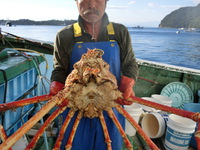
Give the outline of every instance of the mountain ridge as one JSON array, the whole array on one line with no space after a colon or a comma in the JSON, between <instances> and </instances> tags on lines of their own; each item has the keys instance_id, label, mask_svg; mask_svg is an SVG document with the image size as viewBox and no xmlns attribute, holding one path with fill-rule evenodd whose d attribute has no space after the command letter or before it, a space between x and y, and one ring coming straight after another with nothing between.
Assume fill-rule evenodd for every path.
<instances>
[{"instance_id":1,"label":"mountain ridge","mask_svg":"<svg viewBox=\"0 0 200 150\"><path fill-rule=\"evenodd\" d=\"M17 20L10 20L8 21L12 23L12 25L59 25L57 26L62 25L67 25L72 24L78 21L76 20L55 20L55 19L43 21L37 21L26 19L21 19ZM4 24L9 20L0 20L0 24L2 25L6 25Z\"/></svg>"}]
</instances>

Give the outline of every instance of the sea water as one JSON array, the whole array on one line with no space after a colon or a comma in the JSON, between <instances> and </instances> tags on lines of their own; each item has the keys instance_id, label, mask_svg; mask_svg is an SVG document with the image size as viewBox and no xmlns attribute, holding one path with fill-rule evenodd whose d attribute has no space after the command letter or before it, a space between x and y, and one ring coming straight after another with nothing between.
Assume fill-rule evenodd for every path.
<instances>
[{"instance_id":1,"label":"sea water","mask_svg":"<svg viewBox=\"0 0 200 150\"><path fill-rule=\"evenodd\" d=\"M200 69L200 64L199 66L200 58L200 32L187 32L181 31L175 28L142 28L140 29L136 28L128 27L132 40L132 44L133 48L136 58L164 63L168 64L197 69ZM60 29L65 26L49 26L21 25L9 27L4 26L0 26L1 30L21 37L30 39L34 39L52 43L54 42L56 34Z\"/></svg>"},{"instance_id":2,"label":"sea water","mask_svg":"<svg viewBox=\"0 0 200 150\"><path fill-rule=\"evenodd\" d=\"M129 30L131 35L133 48L135 52L136 58L140 58L146 60L154 61L168 64L197 69L200 69L200 64L199 66L200 58L200 32L186 32L182 30L179 30L175 28L153 28L133 29L129 28Z\"/></svg>"}]
</instances>

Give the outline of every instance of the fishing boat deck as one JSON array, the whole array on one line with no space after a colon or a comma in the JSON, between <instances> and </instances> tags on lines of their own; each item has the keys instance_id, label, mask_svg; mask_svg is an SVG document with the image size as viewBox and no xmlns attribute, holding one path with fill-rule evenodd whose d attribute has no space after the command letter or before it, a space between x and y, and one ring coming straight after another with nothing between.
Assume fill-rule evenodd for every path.
<instances>
[{"instance_id":1,"label":"fishing boat deck","mask_svg":"<svg viewBox=\"0 0 200 150\"><path fill-rule=\"evenodd\" d=\"M147 61L137 59L140 71L138 80L134 88L137 97L149 97L153 94L160 94L163 88L168 84L172 82L181 82L187 84L191 89L194 96L194 103L199 101L198 91L200 90L200 71L195 69L180 67ZM15 55L13 52L13 57L8 57L8 54L3 54L0 63L0 69L5 71L6 73L0 72L0 85L5 83L5 73L6 75L6 80L10 80L24 72L35 66L29 59L24 56L18 56L18 60L14 55ZM7 35L0 35L0 51L6 47L19 47L29 49L34 49L40 52L47 54L52 54L52 50L53 46L49 45L43 44L39 42L33 42L26 39L19 38L15 37L16 38L11 38ZM133 144L136 144L136 147L134 149L142 150L143 149L148 150L150 149L146 144L138 135L129 138ZM162 150L164 150L163 141L164 137L152 140ZM36 61L40 63L44 61L42 57L37 55ZM19 66L14 65L16 63L20 64L20 68L23 68L23 71L19 69L18 70ZM193 150L195 149L190 147L189 150ZM47 48L50 46L52 49ZM125 146L123 150L126 150ZM50 140L53 142L55 140ZM0 122L1 124L1 119Z\"/></svg>"},{"instance_id":2,"label":"fishing boat deck","mask_svg":"<svg viewBox=\"0 0 200 150\"><path fill-rule=\"evenodd\" d=\"M21 37L5 32L5 34L1 34L0 32L0 51L1 51L5 48L9 48L7 47L14 48L22 48L26 49L37 50L39 52L47 54L53 54L53 45L52 43L48 43L40 41L39 41L28 39Z\"/></svg>"}]
</instances>

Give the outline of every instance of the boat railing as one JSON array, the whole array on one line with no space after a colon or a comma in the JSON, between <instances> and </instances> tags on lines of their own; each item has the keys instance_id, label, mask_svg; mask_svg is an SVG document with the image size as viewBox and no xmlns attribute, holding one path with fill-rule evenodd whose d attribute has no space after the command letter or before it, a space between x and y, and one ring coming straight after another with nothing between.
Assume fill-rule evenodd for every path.
<instances>
[{"instance_id":1,"label":"boat railing","mask_svg":"<svg viewBox=\"0 0 200 150\"><path fill-rule=\"evenodd\" d=\"M167 64L158 62L144 60L142 59L137 59L137 61L138 65L149 66L161 69L165 69L167 70L174 71L182 73L186 73L196 75L200 75L200 70L196 69L195 69L184 67L172 65Z\"/></svg>"}]
</instances>

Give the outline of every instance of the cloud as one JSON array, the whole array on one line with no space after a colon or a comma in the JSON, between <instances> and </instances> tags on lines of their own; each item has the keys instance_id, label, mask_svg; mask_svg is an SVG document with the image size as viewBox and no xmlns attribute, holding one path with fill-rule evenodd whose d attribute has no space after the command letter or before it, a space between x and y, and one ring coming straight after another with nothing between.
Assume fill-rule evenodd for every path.
<instances>
[{"instance_id":1,"label":"cloud","mask_svg":"<svg viewBox=\"0 0 200 150\"><path fill-rule=\"evenodd\" d=\"M128 8L128 6L107 6L107 9L124 9Z\"/></svg>"},{"instance_id":2,"label":"cloud","mask_svg":"<svg viewBox=\"0 0 200 150\"><path fill-rule=\"evenodd\" d=\"M148 3L148 5L147 3L148 7L155 8L160 8L168 10L178 9L179 8L183 6L179 5L158 5L154 3ZM199 1L200 1L200 0L199 0Z\"/></svg>"},{"instance_id":3,"label":"cloud","mask_svg":"<svg viewBox=\"0 0 200 150\"><path fill-rule=\"evenodd\" d=\"M126 9L131 5L135 4L137 2L134 0L132 0L128 2L128 5L119 5L121 6L115 5L109 5L108 4L107 9L112 10L117 10Z\"/></svg>"},{"instance_id":4,"label":"cloud","mask_svg":"<svg viewBox=\"0 0 200 150\"><path fill-rule=\"evenodd\" d=\"M156 7L156 4L154 3L148 3L148 7Z\"/></svg>"},{"instance_id":5,"label":"cloud","mask_svg":"<svg viewBox=\"0 0 200 150\"><path fill-rule=\"evenodd\" d=\"M132 5L136 3L136 1L134 0L131 1L127 4Z\"/></svg>"},{"instance_id":6,"label":"cloud","mask_svg":"<svg viewBox=\"0 0 200 150\"><path fill-rule=\"evenodd\" d=\"M174 10L179 8L183 6L179 5L162 5L161 8L170 10L173 9L171 10L175 9Z\"/></svg>"}]
</instances>

